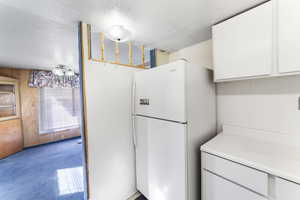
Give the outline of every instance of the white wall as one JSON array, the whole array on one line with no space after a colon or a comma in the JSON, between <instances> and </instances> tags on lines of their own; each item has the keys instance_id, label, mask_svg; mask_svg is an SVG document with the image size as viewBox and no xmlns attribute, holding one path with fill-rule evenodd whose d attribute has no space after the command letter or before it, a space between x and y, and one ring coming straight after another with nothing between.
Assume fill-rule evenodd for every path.
<instances>
[{"instance_id":1,"label":"white wall","mask_svg":"<svg viewBox=\"0 0 300 200\"><path fill-rule=\"evenodd\" d=\"M286 77L263 79L257 79L233 82L221 83L217 85L217 93L218 125L220 131L222 124L228 124L243 127L275 132L283 134L300 134L300 112L298 109L298 99L300 96L300 76L289 76L291 77Z\"/></svg>"},{"instance_id":2,"label":"white wall","mask_svg":"<svg viewBox=\"0 0 300 200\"><path fill-rule=\"evenodd\" d=\"M118 66L114 66L110 64L89 64L86 68L85 76L86 80L87 129L88 143L88 161L91 195L91 199L95 200L99 199L116 200L126 199L130 196L135 193L135 159L134 148L132 136L131 105L131 95L133 70Z\"/></svg>"},{"instance_id":3,"label":"white wall","mask_svg":"<svg viewBox=\"0 0 300 200\"><path fill-rule=\"evenodd\" d=\"M85 53L83 78L84 80L86 130L88 146L88 168L89 174L90 200L125 200L136 192L135 175L135 157L132 133L131 102L131 98L133 74L137 69L120 66L116 65L99 63L94 63L88 60L87 55L87 38L85 33L83 38L84 44L84 53ZM86 25L84 31L86 34Z\"/></svg>"},{"instance_id":4,"label":"white wall","mask_svg":"<svg viewBox=\"0 0 300 200\"><path fill-rule=\"evenodd\" d=\"M299 134L300 130L300 112L298 109L298 99L300 96L300 76L290 76L288 77L283 77L263 79L258 79L220 83L217 84L217 113L218 131L221 131L222 124L227 124L256 129L276 132L284 134ZM169 56L171 61L180 58L186 58L198 63L209 68L213 68L212 57L212 41L210 40L194 45L173 53Z\"/></svg>"},{"instance_id":5,"label":"white wall","mask_svg":"<svg viewBox=\"0 0 300 200\"><path fill-rule=\"evenodd\" d=\"M213 67L212 50L212 40L209 40L202 42L185 48L175 52L171 53L169 58L170 62L182 58L188 59L189 61L200 65L198 66L210 69L214 68Z\"/></svg>"}]
</instances>

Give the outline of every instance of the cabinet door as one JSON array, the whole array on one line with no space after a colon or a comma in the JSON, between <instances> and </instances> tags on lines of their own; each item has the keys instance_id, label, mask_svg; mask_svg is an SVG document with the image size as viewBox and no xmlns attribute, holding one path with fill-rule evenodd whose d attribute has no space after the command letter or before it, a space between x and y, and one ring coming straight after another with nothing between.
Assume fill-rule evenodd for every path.
<instances>
[{"instance_id":1,"label":"cabinet door","mask_svg":"<svg viewBox=\"0 0 300 200\"><path fill-rule=\"evenodd\" d=\"M264 197L233 183L213 174L207 171L203 170L202 172L203 184L202 182L203 192L202 196L204 199L202 200L267 200Z\"/></svg>"},{"instance_id":2,"label":"cabinet door","mask_svg":"<svg viewBox=\"0 0 300 200\"><path fill-rule=\"evenodd\" d=\"M4 158L22 150L23 148L23 137L21 127L21 120L19 119L16 119L12 120L0 121L0 159Z\"/></svg>"},{"instance_id":3,"label":"cabinet door","mask_svg":"<svg viewBox=\"0 0 300 200\"><path fill-rule=\"evenodd\" d=\"M279 200L299 200L300 194L300 185L294 183L278 178L276 178L275 181L276 195L276 199Z\"/></svg>"},{"instance_id":4,"label":"cabinet door","mask_svg":"<svg viewBox=\"0 0 300 200\"><path fill-rule=\"evenodd\" d=\"M299 54L300 50L300 11L299 13L300 8L300 4L299 0L278 0L278 42L279 47L278 51L279 61L279 72L282 73L300 71L300 58Z\"/></svg>"},{"instance_id":5,"label":"cabinet door","mask_svg":"<svg viewBox=\"0 0 300 200\"><path fill-rule=\"evenodd\" d=\"M272 43L273 33L272 29L273 25L272 6L272 2L268 2L259 6L239 15L217 25L213 26L213 52L214 56L215 78L216 81L226 79L239 79L245 77L251 77L267 75L271 74L272 68Z\"/></svg>"}]
</instances>

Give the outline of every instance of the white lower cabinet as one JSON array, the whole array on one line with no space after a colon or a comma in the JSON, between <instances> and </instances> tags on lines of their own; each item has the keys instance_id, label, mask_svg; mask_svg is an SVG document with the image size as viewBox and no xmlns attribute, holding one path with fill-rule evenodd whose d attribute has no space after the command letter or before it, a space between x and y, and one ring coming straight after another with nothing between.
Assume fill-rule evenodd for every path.
<instances>
[{"instance_id":1,"label":"white lower cabinet","mask_svg":"<svg viewBox=\"0 0 300 200\"><path fill-rule=\"evenodd\" d=\"M232 182L237 183L244 186L245 187L262 195L267 196L268 194L268 174L265 173L230 161L213 155L211 154L205 154L207 153L203 154L203 158L202 167L208 170L213 173L217 174L220 176L232 181Z\"/></svg>"},{"instance_id":2,"label":"white lower cabinet","mask_svg":"<svg viewBox=\"0 0 300 200\"><path fill-rule=\"evenodd\" d=\"M267 200L264 197L242 187L225 179L211 173L205 170L204 169L202 174L203 182L203 187L204 189L202 198L205 200Z\"/></svg>"},{"instance_id":3,"label":"white lower cabinet","mask_svg":"<svg viewBox=\"0 0 300 200\"><path fill-rule=\"evenodd\" d=\"M284 180L280 178L276 178L275 181L275 192L276 200L299 200L300 198L300 185Z\"/></svg>"},{"instance_id":4,"label":"white lower cabinet","mask_svg":"<svg viewBox=\"0 0 300 200\"><path fill-rule=\"evenodd\" d=\"M277 177L273 174L269 174L237 163L208 153L203 152L201 153L202 165L202 200L278 200L300 200L300 184L299 184Z\"/></svg>"}]
</instances>

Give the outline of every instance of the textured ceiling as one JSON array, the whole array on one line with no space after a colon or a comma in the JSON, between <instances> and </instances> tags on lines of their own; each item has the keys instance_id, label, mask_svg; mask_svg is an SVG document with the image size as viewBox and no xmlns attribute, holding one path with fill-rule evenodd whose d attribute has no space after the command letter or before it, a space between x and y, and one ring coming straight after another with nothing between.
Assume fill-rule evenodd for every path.
<instances>
[{"instance_id":1,"label":"textured ceiling","mask_svg":"<svg viewBox=\"0 0 300 200\"><path fill-rule=\"evenodd\" d=\"M71 66L78 72L78 36L77 27L75 24L69 25L62 24L52 20L19 10L15 8L0 4L0 23L1 27L0 32L0 66L3 67L29 68L40 69L50 69L59 64L63 64Z\"/></svg>"},{"instance_id":2,"label":"textured ceiling","mask_svg":"<svg viewBox=\"0 0 300 200\"><path fill-rule=\"evenodd\" d=\"M13 48L9 48L12 52L19 51L17 56L25 57L17 62L35 66L39 65L44 66L56 64L60 62L77 62L77 41L71 41L76 39L76 25L79 21L83 21L92 24L96 31L104 31L112 25L120 23L132 31L132 39L137 43L144 44L150 47L160 48L169 51L173 51L210 38L210 26L216 22L230 16L264 1L265 0L151 0L37 0L0 0L0 20L1 24L0 35L0 48L5 44L16 48L22 46L21 51ZM35 53L36 60L28 59L30 53ZM5 64L5 59L0 56L0 64ZM60 61L61 57L65 58L69 57L69 61ZM41 59L49 54L49 59ZM118 10L114 9L119 3ZM24 46L31 50L22 49ZM58 49L54 53L53 49ZM3 53L4 49L0 49Z\"/></svg>"},{"instance_id":3,"label":"textured ceiling","mask_svg":"<svg viewBox=\"0 0 300 200\"><path fill-rule=\"evenodd\" d=\"M137 42L171 51L173 51L210 38L210 26L214 23L220 20L264 1L265 0L38 0L28 0L24 1L16 0L0 0L0 2L16 7L61 23L73 23L77 21L82 20L95 25L97 30L101 31L106 30L108 26L118 22L118 18L112 11L115 5L120 5L120 14L122 23L126 25L133 33L133 39Z\"/></svg>"}]
</instances>

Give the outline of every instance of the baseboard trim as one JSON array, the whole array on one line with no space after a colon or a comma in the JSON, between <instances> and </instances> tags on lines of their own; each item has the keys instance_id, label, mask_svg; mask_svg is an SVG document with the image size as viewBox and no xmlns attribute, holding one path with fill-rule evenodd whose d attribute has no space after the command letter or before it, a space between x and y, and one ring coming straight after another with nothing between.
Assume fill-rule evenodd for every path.
<instances>
[{"instance_id":1,"label":"baseboard trim","mask_svg":"<svg viewBox=\"0 0 300 200\"><path fill-rule=\"evenodd\" d=\"M140 195L141 197L141 193L140 192L136 192L136 193L132 195L132 196L127 199L128 200L136 200Z\"/></svg>"},{"instance_id":2,"label":"baseboard trim","mask_svg":"<svg viewBox=\"0 0 300 200\"><path fill-rule=\"evenodd\" d=\"M67 138L58 140L45 143L33 145L34 146L28 146L23 148L23 150L28 149L39 147L44 146L51 144L57 143L61 142L75 139L79 139L83 137L79 136L75 136L73 137Z\"/></svg>"},{"instance_id":3,"label":"baseboard trim","mask_svg":"<svg viewBox=\"0 0 300 200\"><path fill-rule=\"evenodd\" d=\"M142 195L141 194L140 192L137 192L133 194L133 195L126 199L127 200L135 200ZM93 199L88 199L91 200Z\"/></svg>"}]
</instances>

